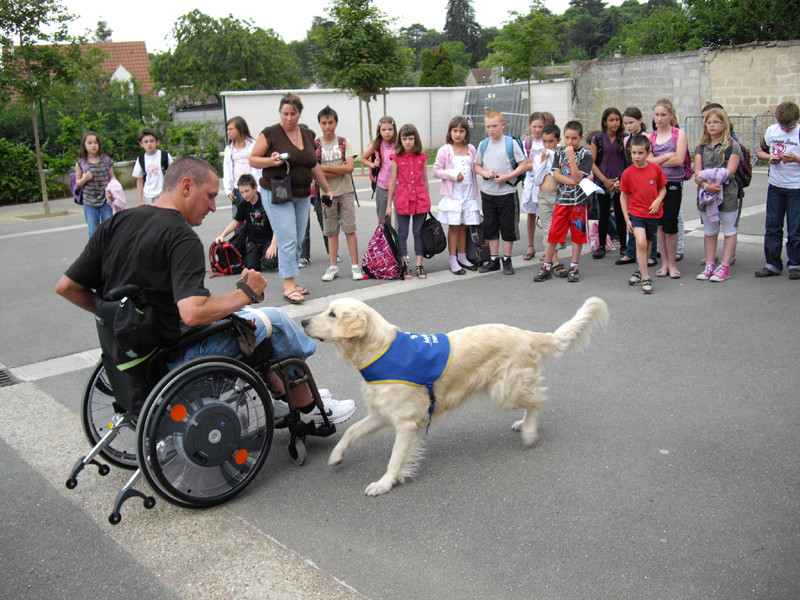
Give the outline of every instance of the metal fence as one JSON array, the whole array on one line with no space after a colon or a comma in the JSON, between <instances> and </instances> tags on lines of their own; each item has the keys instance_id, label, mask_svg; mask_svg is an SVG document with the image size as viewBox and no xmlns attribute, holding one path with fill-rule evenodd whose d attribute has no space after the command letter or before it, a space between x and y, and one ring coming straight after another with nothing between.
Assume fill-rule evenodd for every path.
<instances>
[{"instance_id":1,"label":"metal fence","mask_svg":"<svg viewBox=\"0 0 800 600\"><path fill-rule=\"evenodd\" d=\"M767 128L774 123L774 115L764 114L756 116L729 115L731 126L738 138L751 152L751 163L755 164L757 160L756 151ZM684 127L687 137L687 144L691 154L698 144L703 132L702 116L690 116L685 118Z\"/></svg>"}]
</instances>

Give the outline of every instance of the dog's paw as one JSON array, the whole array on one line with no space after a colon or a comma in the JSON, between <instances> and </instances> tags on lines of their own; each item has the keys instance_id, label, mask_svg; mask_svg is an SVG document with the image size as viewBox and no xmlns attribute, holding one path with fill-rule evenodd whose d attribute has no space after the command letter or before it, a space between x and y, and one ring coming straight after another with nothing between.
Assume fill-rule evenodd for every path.
<instances>
[{"instance_id":1,"label":"dog's paw","mask_svg":"<svg viewBox=\"0 0 800 600\"><path fill-rule=\"evenodd\" d=\"M533 445L537 442L538 438L538 434L535 430L533 431L528 431L522 430L522 440L524 445L529 446Z\"/></svg>"},{"instance_id":2,"label":"dog's paw","mask_svg":"<svg viewBox=\"0 0 800 600\"><path fill-rule=\"evenodd\" d=\"M344 452L338 448L338 444L333 450L330 455L328 461L328 466L334 466L342 464L344 457Z\"/></svg>"},{"instance_id":3,"label":"dog's paw","mask_svg":"<svg viewBox=\"0 0 800 600\"><path fill-rule=\"evenodd\" d=\"M523 421L523 419L519 419L521 420L516 421L512 424L511 429L515 431L520 431L522 427Z\"/></svg>"},{"instance_id":4,"label":"dog's paw","mask_svg":"<svg viewBox=\"0 0 800 600\"><path fill-rule=\"evenodd\" d=\"M393 484L392 480L386 480L386 478L382 478L379 481L371 483L365 490L365 496L376 496L384 494L392 490Z\"/></svg>"}]
</instances>

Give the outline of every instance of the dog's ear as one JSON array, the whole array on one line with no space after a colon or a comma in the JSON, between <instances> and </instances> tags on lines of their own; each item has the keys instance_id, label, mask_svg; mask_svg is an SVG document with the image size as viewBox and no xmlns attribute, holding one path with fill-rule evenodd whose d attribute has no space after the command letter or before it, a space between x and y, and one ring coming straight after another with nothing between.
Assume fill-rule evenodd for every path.
<instances>
[{"instance_id":1,"label":"dog's ear","mask_svg":"<svg viewBox=\"0 0 800 600\"><path fill-rule=\"evenodd\" d=\"M368 321L366 315L361 311L353 310L349 309L343 309L336 315L337 321L331 333L331 337L339 339L348 339L362 337L366 331Z\"/></svg>"}]
</instances>

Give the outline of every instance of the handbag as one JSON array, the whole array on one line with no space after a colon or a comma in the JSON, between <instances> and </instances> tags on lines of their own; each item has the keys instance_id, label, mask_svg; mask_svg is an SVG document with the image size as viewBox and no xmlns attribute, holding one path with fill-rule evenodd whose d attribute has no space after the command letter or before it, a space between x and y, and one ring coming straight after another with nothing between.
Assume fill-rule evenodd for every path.
<instances>
[{"instance_id":1,"label":"handbag","mask_svg":"<svg viewBox=\"0 0 800 600\"><path fill-rule=\"evenodd\" d=\"M290 172L290 166L288 162L285 162L287 169L287 174L284 176L274 176L270 177L271 197L272 204L283 204L293 201Z\"/></svg>"},{"instance_id":2,"label":"handbag","mask_svg":"<svg viewBox=\"0 0 800 600\"><path fill-rule=\"evenodd\" d=\"M447 238L441 223L429 212L421 228L421 233L423 244L423 256L429 259L447 249Z\"/></svg>"}]
</instances>

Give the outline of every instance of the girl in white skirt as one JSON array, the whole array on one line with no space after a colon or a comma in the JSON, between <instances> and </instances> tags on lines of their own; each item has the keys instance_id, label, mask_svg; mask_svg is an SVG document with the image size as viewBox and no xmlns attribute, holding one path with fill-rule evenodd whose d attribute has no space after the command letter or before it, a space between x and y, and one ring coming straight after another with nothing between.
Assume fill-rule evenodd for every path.
<instances>
[{"instance_id":1,"label":"girl in white skirt","mask_svg":"<svg viewBox=\"0 0 800 600\"><path fill-rule=\"evenodd\" d=\"M481 224L482 218L477 198L478 191L477 180L473 167L476 150L470 143L470 132L468 120L462 116L457 116L450 121L446 138L447 143L438 150L433 171L434 176L442 180L441 191L443 196L438 205L438 218L441 223L448 225L449 262L451 271L458 275L464 275L467 270L474 271L478 269L466 258L466 242L467 226Z\"/></svg>"}]
</instances>

